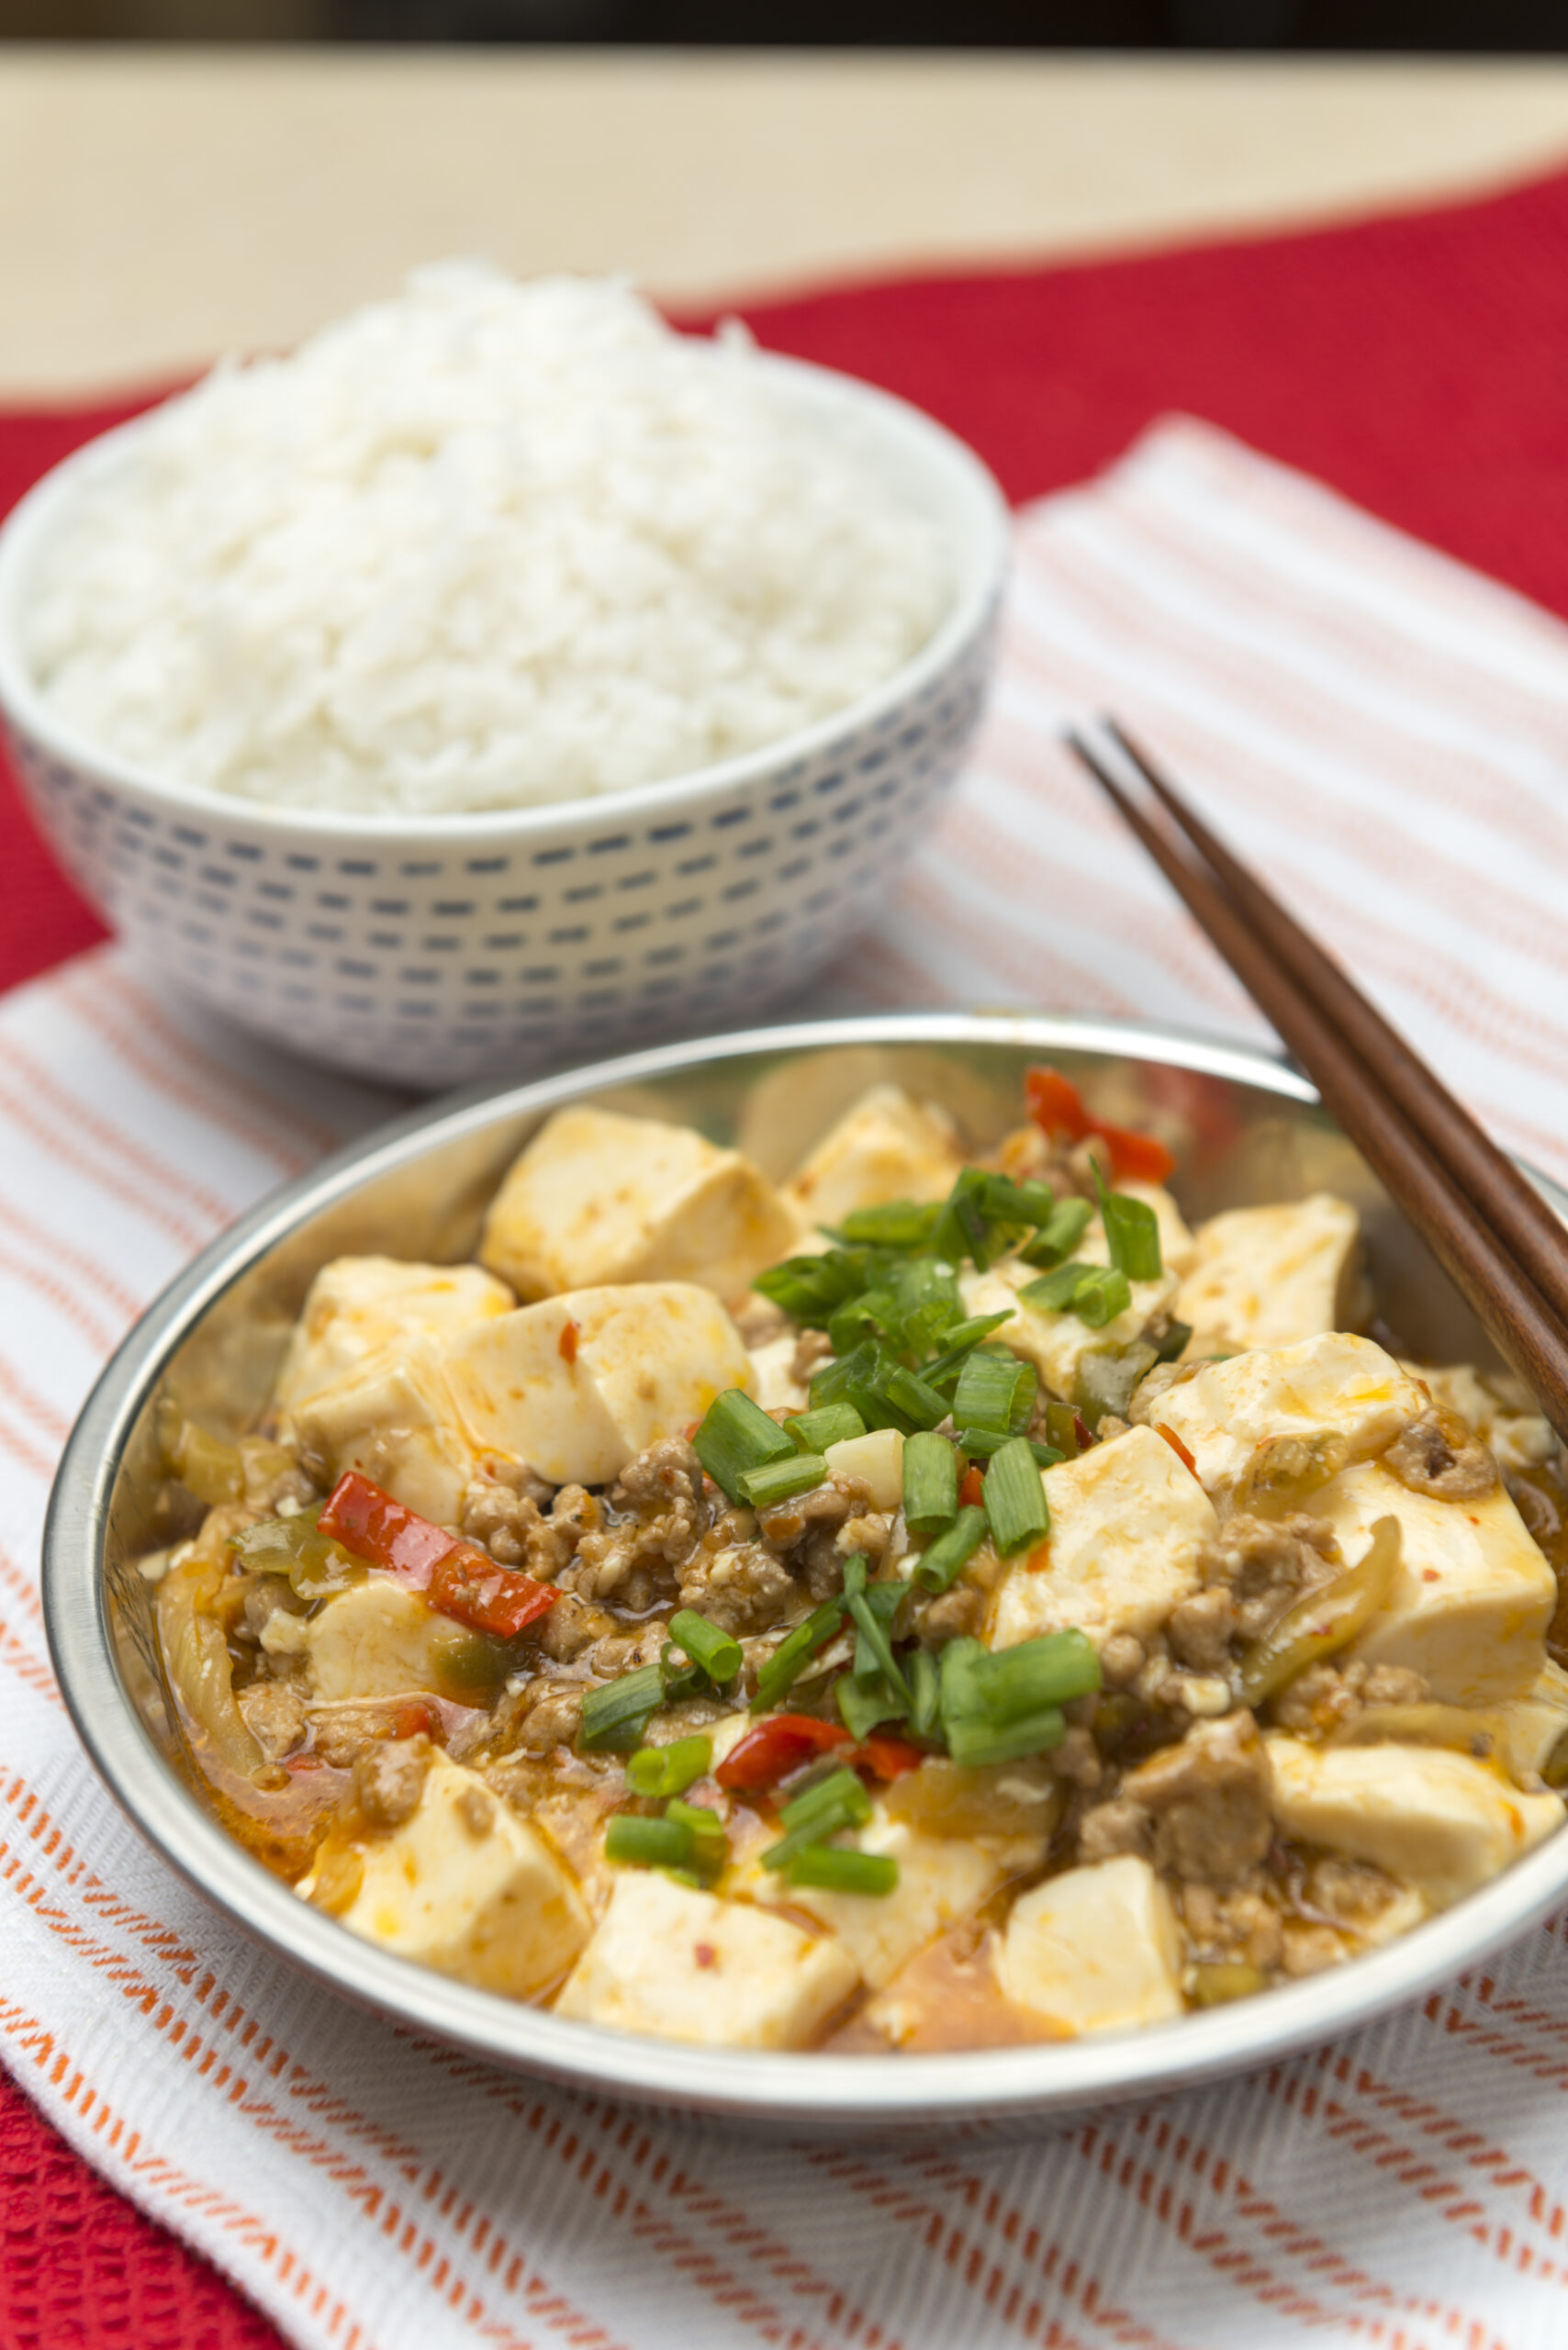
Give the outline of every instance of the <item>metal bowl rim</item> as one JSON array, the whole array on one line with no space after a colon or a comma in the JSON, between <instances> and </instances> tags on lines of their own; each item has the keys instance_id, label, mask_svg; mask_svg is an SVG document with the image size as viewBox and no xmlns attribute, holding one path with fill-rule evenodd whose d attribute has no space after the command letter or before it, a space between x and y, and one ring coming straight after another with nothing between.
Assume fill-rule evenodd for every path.
<instances>
[{"instance_id":1,"label":"metal bowl rim","mask_svg":"<svg viewBox=\"0 0 1568 2350\"><path fill-rule=\"evenodd\" d=\"M499 1114L548 1109L580 1095L761 1053L892 1044L1079 1049L1154 1060L1256 1086L1306 1106L1318 1101L1312 1085L1269 1053L1159 1024L1068 1015L900 1013L766 1028L659 1047L516 1086L475 1088L403 1115L269 1196L210 1245L139 1319L96 1382L68 1441L50 1497L43 1544L43 1603L50 1655L74 1727L109 1791L155 1850L224 1914L305 1973L358 2003L488 2059L589 2090L745 2121L857 2131L1019 2121L1125 2098L1165 2094L1269 2063L1359 2027L1444 1985L1549 1915L1568 1896L1568 1834L1559 1831L1469 1898L1380 1951L1252 2000L1133 2032L1067 2042L902 2059L704 2049L603 2031L460 1984L361 1942L299 1899L228 1835L156 1753L117 1670L105 1602L102 1552L108 1501L131 1427L170 1357L225 1290L296 1225L437 1139L457 1138ZM1568 1222L1568 1192L1529 1169L1555 1211Z\"/></svg>"}]
</instances>

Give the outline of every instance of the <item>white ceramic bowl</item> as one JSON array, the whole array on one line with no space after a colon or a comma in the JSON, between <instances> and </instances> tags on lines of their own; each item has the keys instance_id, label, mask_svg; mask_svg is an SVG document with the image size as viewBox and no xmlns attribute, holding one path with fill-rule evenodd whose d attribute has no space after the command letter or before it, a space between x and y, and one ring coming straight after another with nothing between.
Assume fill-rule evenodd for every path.
<instances>
[{"instance_id":1,"label":"white ceramic bowl","mask_svg":"<svg viewBox=\"0 0 1568 2350\"><path fill-rule=\"evenodd\" d=\"M883 685L831 719L768 747L667 781L595 799L498 813L382 818L286 811L176 785L78 739L36 690L20 654L18 623L37 554L81 483L116 464L144 426L135 421L87 445L37 484L0 531L0 721L39 822L69 872L112 924L148 961L236 1020L297 1051L383 1079L445 1085L747 1015L803 982L866 924L895 868L924 833L975 730L989 677L1007 545L1006 509L994 480L966 445L906 403L831 372L769 355L763 362L784 389L937 525L949 552L952 600L932 640Z\"/></svg>"}]
</instances>

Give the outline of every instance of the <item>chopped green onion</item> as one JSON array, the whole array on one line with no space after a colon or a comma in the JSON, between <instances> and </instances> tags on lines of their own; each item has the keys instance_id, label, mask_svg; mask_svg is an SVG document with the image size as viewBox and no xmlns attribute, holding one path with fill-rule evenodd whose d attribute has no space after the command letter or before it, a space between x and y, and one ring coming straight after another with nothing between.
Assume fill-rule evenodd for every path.
<instances>
[{"instance_id":1,"label":"chopped green onion","mask_svg":"<svg viewBox=\"0 0 1568 2350\"><path fill-rule=\"evenodd\" d=\"M679 1796L709 1771L712 1757L712 1740L699 1733L663 1746L642 1748L630 1756L625 1766L627 1785L635 1795L652 1799Z\"/></svg>"},{"instance_id":2,"label":"chopped green onion","mask_svg":"<svg viewBox=\"0 0 1568 2350\"><path fill-rule=\"evenodd\" d=\"M895 1249L924 1249L929 1246L942 1211L942 1203L924 1203L904 1200L853 1210L844 1218L842 1229L845 1239L852 1243Z\"/></svg>"},{"instance_id":3,"label":"chopped green onion","mask_svg":"<svg viewBox=\"0 0 1568 2350\"><path fill-rule=\"evenodd\" d=\"M989 1176L983 1195L986 1211L995 1222L1019 1227L1044 1227L1056 1209L1055 1193L1049 1185L1035 1178L1018 1181L1000 1172Z\"/></svg>"},{"instance_id":4,"label":"chopped green onion","mask_svg":"<svg viewBox=\"0 0 1568 2350\"><path fill-rule=\"evenodd\" d=\"M964 1362L953 1400L953 1417L958 1427L992 1429L1004 1436L1019 1434L1028 1425L1039 1380L1035 1366L1011 1355L977 1350Z\"/></svg>"},{"instance_id":5,"label":"chopped green onion","mask_svg":"<svg viewBox=\"0 0 1568 2350\"><path fill-rule=\"evenodd\" d=\"M795 1454L787 1459L773 1460L743 1473L738 1481L741 1497L756 1508L766 1508L786 1502L824 1483L828 1474L827 1462L820 1453Z\"/></svg>"},{"instance_id":6,"label":"chopped green onion","mask_svg":"<svg viewBox=\"0 0 1568 2350\"><path fill-rule=\"evenodd\" d=\"M1065 1719L1058 1707L1047 1707L1002 1729L976 1718L962 1718L947 1728L947 1744L952 1760L965 1768L977 1769L1017 1760L1049 1750L1059 1744L1065 1734Z\"/></svg>"},{"instance_id":7,"label":"chopped green onion","mask_svg":"<svg viewBox=\"0 0 1568 2350\"><path fill-rule=\"evenodd\" d=\"M694 1840L689 1827L676 1819L622 1813L611 1818L606 1832L605 1856L611 1863L649 1867L685 1867L693 1858Z\"/></svg>"},{"instance_id":8,"label":"chopped green onion","mask_svg":"<svg viewBox=\"0 0 1568 2350\"><path fill-rule=\"evenodd\" d=\"M961 1508L953 1526L936 1537L914 1563L913 1578L922 1589L935 1594L947 1591L986 1538L988 1523L986 1511L978 1505Z\"/></svg>"},{"instance_id":9,"label":"chopped green onion","mask_svg":"<svg viewBox=\"0 0 1568 2350\"><path fill-rule=\"evenodd\" d=\"M846 1605L858 1634L855 1664L857 1677L879 1670L904 1707L909 1703L909 1693L892 1649L890 1627L907 1588L901 1583L884 1583L850 1593L846 1585Z\"/></svg>"},{"instance_id":10,"label":"chopped green onion","mask_svg":"<svg viewBox=\"0 0 1568 2350\"><path fill-rule=\"evenodd\" d=\"M1015 1440L992 1430L959 1429L956 1440L958 1446L972 1460L989 1460L1004 1444ZM1030 1448L1038 1465L1043 1468L1054 1465L1065 1457L1060 1449L1030 1438Z\"/></svg>"},{"instance_id":11,"label":"chopped green onion","mask_svg":"<svg viewBox=\"0 0 1568 2350\"><path fill-rule=\"evenodd\" d=\"M930 1245L938 1257L957 1265L968 1255L980 1271L987 1270L991 1257L991 1237L984 1203L989 1178L986 1171L969 1166L960 1170L936 1222Z\"/></svg>"},{"instance_id":12,"label":"chopped green onion","mask_svg":"<svg viewBox=\"0 0 1568 2350\"><path fill-rule=\"evenodd\" d=\"M707 1673L672 1642L666 1640L661 1647L659 1663L663 1685L664 1703L668 1706L710 1695L712 1684Z\"/></svg>"},{"instance_id":13,"label":"chopped green onion","mask_svg":"<svg viewBox=\"0 0 1568 2350\"><path fill-rule=\"evenodd\" d=\"M1168 1322L1156 1345L1156 1360L1161 1363L1176 1362L1181 1358L1193 1336L1193 1326L1172 1316Z\"/></svg>"},{"instance_id":14,"label":"chopped green onion","mask_svg":"<svg viewBox=\"0 0 1568 2350\"><path fill-rule=\"evenodd\" d=\"M973 1317L946 1329L943 1334L945 1351L922 1370L923 1380L940 1392L951 1393L969 1352L1006 1322L1015 1318L1015 1308L1008 1308L991 1315Z\"/></svg>"},{"instance_id":15,"label":"chopped green onion","mask_svg":"<svg viewBox=\"0 0 1568 2350\"><path fill-rule=\"evenodd\" d=\"M1069 1198L1059 1203L1035 1238L1020 1251L1023 1261L1033 1266L1050 1267L1061 1264L1078 1246L1093 1217L1093 1204L1081 1198Z\"/></svg>"},{"instance_id":16,"label":"chopped green onion","mask_svg":"<svg viewBox=\"0 0 1568 2350\"><path fill-rule=\"evenodd\" d=\"M784 1426L803 1454L824 1454L830 1445L857 1438L867 1433L865 1422L854 1406L846 1400L786 1419Z\"/></svg>"},{"instance_id":17,"label":"chopped green onion","mask_svg":"<svg viewBox=\"0 0 1568 2350\"><path fill-rule=\"evenodd\" d=\"M1044 1636L994 1653L969 1638L949 1642L942 1654L940 1672L940 1713L954 1759L968 1762L971 1755L958 1751L961 1743L973 1748L975 1732L981 1729L1002 1737L1039 1738L1041 1745L1055 1745L1062 1734L1059 1707L1074 1698L1097 1692L1102 1683L1097 1651L1082 1633L1074 1629ZM1033 1744L1014 1744L1011 1755L997 1753L990 1759L1003 1760L1039 1749Z\"/></svg>"},{"instance_id":18,"label":"chopped green onion","mask_svg":"<svg viewBox=\"0 0 1568 2350\"><path fill-rule=\"evenodd\" d=\"M1117 1268L1093 1268L1080 1284L1074 1297L1072 1310L1087 1327L1094 1329L1103 1328L1129 1307L1131 1303L1130 1286L1126 1274Z\"/></svg>"},{"instance_id":19,"label":"chopped green onion","mask_svg":"<svg viewBox=\"0 0 1568 2350\"><path fill-rule=\"evenodd\" d=\"M787 1834L760 1856L762 1865L771 1870L781 1870L807 1844L821 1841L842 1829L865 1824L871 1817L872 1806L855 1771L842 1765L781 1807L780 1818Z\"/></svg>"},{"instance_id":20,"label":"chopped green onion","mask_svg":"<svg viewBox=\"0 0 1568 2350\"><path fill-rule=\"evenodd\" d=\"M1019 1437L1002 1446L991 1460L984 1480L984 1506L993 1543L999 1556L1007 1557L1033 1544L1048 1533L1050 1519L1041 1472L1026 1439Z\"/></svg>"},{"instance_id":21,"label":"chopped green onion","mask_svg":"<svg viewBox=\"0 0 1568 2350\"><path fill-rule=\"evenodd\" d=\"M886 1378L882 1389L886 1401L913 1423L915 1430L928 1430L947 1416L948 1406L946 1399L925 1382L923 1377L901 1365Z\"/></svg>"},{"instance_id":22,"label":"chopped green onion","mask_svg":"<svg viewBox=\"0 0 1568 2350\"><path fill-rule=\"evenodd\" d=\"M689 1608L681 1608L671 1617L668 1628L670 1639L692 1660L716 1685L729 1681L739 1672L743 1661L740 1644L728 1633Z\"/></svg>"},{"instance_id":23,"label":"chopped green onion","mask_svg":"<svg viewBox=\"0 0 1568 2350\"><path fill-rule=\"evenodd\" d=\"M880 1671L874 1671L866 1674L845 1673L834 1684L834 1697L842 1720L858 1744L881 1722L904 1717L906 1703Z\"/></svg>"},{"instance_id":24,"label":"chopped green onion","mask_svg":"<svg viewBox=\"0 0 1568 2350\"><path fill-rule=\"evenodd\" d=\"M909 1718L910 1729L919 1737L930 1737L936 1725L939 1698L939 1673L935 1658L928 1649L917 1648L905 1661L904 1669L911 1694Z\"/></svg>"},{"instance_id":25,"label":"chopped green onion","mask_svg":"<svg viewBox=\"0 0 1568 2350\"><path fill-rule=\"evenodd\" d=\"M623 1675L615 1681L588 1690L584 1695L577 1742L582 1751L633 1751L639 1745L647 1722L666 1700L665 1680L659 1664L652 1664Z\"/></svg>"},{"instance_id":26,"label":"chopped green onion","mask_svg":"<svg viewBox=\"0 0 1568 2350\"><path fill-rule=\"evenodd\" d=\"M845 1893L879 1897L891 1895L899 1882L899 1867L896 1856L868 1853L851 1848L818 1843L799 1852L788 1865L790 1884Z\"/></svg>"},{"instance_id":27,"label":"chopped green onion","mask_svg":"<svg viewBox=\"0 0 1568 2350\"><path fill-rule=\"evenodd\" d=\"M918 1432L906 1438L902 1455L902 1498L906 1525L916 1533L932 1534L951 1524L957 1516L958 1485L958 1462L954 1448L946 1438L928 1432Z\"/></svg>"},{"instance_id":28,"label":"chopped green onion","mask_svg":"<svg viewBox=\"0 0 1568 2350\"><path fill-rule=\"evenodd\" d=\"M743 1390L734 1387L717 1397L692 1438L693 1448L706 1472L734 1503L744 1499L740 1482L746 1473L770 1460L796 1458L794 1440Z\"/></svg>"},{"instance_id":29,"label":"chopped green onion","mask_svg":"<svg viewBox=\"0 0 1568 2350\"><path fill-rule=\"evenodd\" d=\"M864 1286L864 1266L844 1252L834 1250L826 1254L793 1257L758 1275L751 1286L798 1321L812 1326L823 1326L837 1307Z\"/></svg>"},{"instance_id":30,"label":"chopped green onion","mask_svg":"<svg viewBox=\"0 0 1568 2350\"><path fill-rule=\"evenodd\" d=\"M1123 1272L1130 1281L1157 1280L1163 1270L1158 1217L1149 1204L1124 1192L1110 1192L1102 1201L1102 1215L1112 1265Z\"/></svg>"},{"instance_id":31,"label":"chopped green onion","mask_svg":"<svg viewBox=\"0 0 1568 2350\"><path fill-rule=\"evenodd\" d=\"M666 1818L685 1830L690 1841L690 1855L700 1869L717 1872L727 1857L727 1840L723 1824L716 1812L705 1806L691 1806L677 1798L668 1803Z\"/></svg>"},{"instance_id":32,"label":"chopped green onion","mask_svg":"<svg viewBox=\"0 0 1568 2350\"><path fill-rule=\"evenodd\" d=\"M1063 1266L1029 1285L1020 1293L1025 1304L1036 1310L1058 1313L1071 1311L1090 1328L1103 1328L1131 1304L1128 1277L1117 1268L1074 1263Z\"/></svg>"},{"instance_id":33,"label":"chopped green onion","mask_svg":"<svg viewBox=\"0 0 1568 2350\"><path fill-rule=\"evenodd\" d=\"M843 1602L834 1598L817 1608L814 1613L793 1629L757 1673L756 1690L749 1710L756 1716L776 1707L787 1695L812 1655L837 1631L843 1617Z\"/></svg>"}]
</instances>

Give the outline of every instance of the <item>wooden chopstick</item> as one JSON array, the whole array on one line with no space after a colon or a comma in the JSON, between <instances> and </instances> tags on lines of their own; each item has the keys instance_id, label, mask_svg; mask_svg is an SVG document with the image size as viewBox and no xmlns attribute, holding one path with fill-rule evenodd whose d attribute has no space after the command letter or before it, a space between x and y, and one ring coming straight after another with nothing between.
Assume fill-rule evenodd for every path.
<instances>
[{"instance_id":1,"label":"wooden chopstick","mask_svg":"<svg viewBox=\"0 0 1568 2350\"><path fill-rule=\"evenodd\" d=\"M1241 861L1226 851L1227 869L1243 877L1236 890L1211 861L1200 866L1135 800L1088 741L1070 733L1069 746L1102 787L1317 1086L1323 1099L1454 1281L1495 1344L1529 1384L1560 1437L1568 1443L1568 1327L1446 1158L1439 1155L1383 1079L1379 1014L1355 1025L1353 1040L1302 975L1311 959L1275 957L1272 901ZM1425 1080L1438 1103L1450 1099L1440 1082L1401 1039L1401 1049ZM1159 801L1174 814L1181 797L1166 777ZM1338 973L1343 989L1364 1003L1347 975ZM1147 776L1149 765L1140 755L1134 763Z\"/></svg>"},{"instance_id":2,"label":"wooden chopstick","mask_svg":"<svg viewBox=\"0 0 1568 2350\"><path fill-rule=\"evenodd\" d=\"M1568 1236L1532 1186L1323 947L1305 930L1260 877L1253 872L1225 845L1117 722L1107 719L1106 729L1247 916L1254 934L1260 933L1381 1082L1386 1093L1481 1212L1564 1326L1568 1329Z\"/></svg>"}]
</instances>

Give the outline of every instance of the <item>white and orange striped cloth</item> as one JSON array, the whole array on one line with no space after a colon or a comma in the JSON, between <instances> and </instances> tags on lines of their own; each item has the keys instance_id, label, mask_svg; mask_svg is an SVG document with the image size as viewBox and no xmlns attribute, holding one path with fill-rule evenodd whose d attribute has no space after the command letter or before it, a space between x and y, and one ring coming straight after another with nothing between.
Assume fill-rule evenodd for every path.
<instances>
[{"instance_id":1,"label":"white and orange striped cloth","mask_svg":"<svg viewBox=\"0 0 1568 2350\"><path fill-rule=\"evenodd\" d=\"M508 2076L389 2029L302 1982L216 1918L146 1852L96 1783L71 1733L47 1666L35 1572L47 1484L65 1428L115 1337L198 1246L270 1186L394 1104L287 1063L160 995L112 949L73 963L0 1006L0 2054L76 2146L131 2197L205 2249L298 2344L349 2350L566 2344L577 2350L725 2350L754 2341L812 2350L1001 2350L1016 2343L1210 2350L1327 2342L1536 2350L1568 2340L1568 1965L1562 1923L1544 1929L1486 1973L1338 2046L1158 2108L1100 2114L1032 2145L876 2154L736 2141ZM1508 1143L1568 1174L1568 629L1205 428L1177 420L1157 430L1106 480L1025 512L1001 690L973 771L881 923L814 1003L1019 1002L1146 1014L1247 1036L1260 1027L1196 933L1052 741L1062 711L1112 704L1159 748Z\"/></svg>"}]
</instances>

